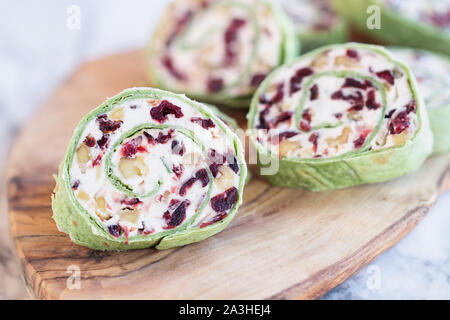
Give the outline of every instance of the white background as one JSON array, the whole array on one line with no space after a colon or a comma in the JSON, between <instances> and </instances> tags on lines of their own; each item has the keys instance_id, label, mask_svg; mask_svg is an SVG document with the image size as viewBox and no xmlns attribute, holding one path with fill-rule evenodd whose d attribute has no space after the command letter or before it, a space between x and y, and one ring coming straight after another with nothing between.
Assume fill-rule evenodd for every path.
<instances>
[{"instance_id":1,"label":"white background","mask_svg":"<svg viewBox=\"0 0 450 320\"><path fill-rule=\"evenodd\" d=\"M0 151L0 177L4 175L5 161L16 133L32 116L32 112L40 105L56 86L71 74L81 62L113 53L143 46L149 37L162 9L170 1L166 0L87 0L83 1L43 0L0 0L0 136L2 140ZM405 238L362 271L326 295L326 299L387 299L450 298L450 194L446 193L423 221ZM25 292L19 289L11 290L13 285L20 285L20 281L16 279L18 272L14 264L8 260L12 258L7 233L0 235L0 272L5 276L0 281L0 298L21 298ZM70 5L78 5L81 11L80 29L71 29L67 27ZM7 225L5 208L1 207L0 224ZM4 197L4 184L0 185L0 196Z\"/></svg>"}]
</instances>

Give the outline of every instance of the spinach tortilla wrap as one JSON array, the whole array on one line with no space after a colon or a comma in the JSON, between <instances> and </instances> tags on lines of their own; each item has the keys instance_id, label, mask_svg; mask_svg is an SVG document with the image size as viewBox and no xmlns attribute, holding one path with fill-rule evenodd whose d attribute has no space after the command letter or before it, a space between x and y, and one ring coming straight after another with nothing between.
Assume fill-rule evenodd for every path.
<instances>
[{"instance_id":1,"label":"spinach tortilla wrap","mask_svg":"<svg viewBox=\"0 0 450 320\"><path fill-rule=\"evenodd\" d=\"M344 20L339 17L330 6L330 0L279 0L286 14L291 20L295 31L301 41L303 53L319 47L330 44L346 42L348 38L348 33L347 26Z\"/></svg>"},{"instance_id":2,"label":"spinach tortilla wrap","mask_svg":"<svg viewBox=\"0 0 450 320\"><path fill-rule=\"evenodd\" d=\"M278 66L294 57L298 51L298 41L287 19L276 2L261 0L175 0L169 6L161 18L147 49L147 57L150 82L154 86L177 92L182 92L201 101L235 107L249 107L251 97L257 87L268 73Z\"/></svg>"},{"instance_id":3,"label":"spinach tortilla wrap","mask_svg":"<svg viewBox=\"0 0 450 320\"><path fill-rule=\"evenodd\" d=\"M383 47L353 43L322 47L298 58L295 62L278 68L266 78L255 94L248 117L248 127L252 128L250 138L258 151L260 164L263 168L265 163L279 163L279 170L263 177L274 185L315 190L326 190L389 180L416 170L431 152L433 140L423 100L417 89L416 81L409 68L392 57Z\"/></svg>"},{"instance_id":4,"label":"spinach tortilla wrap","mask_svg":"<svg viewBox=\"0 0 450 320\"><path fill-rule=\"evenodd\" d=\"M450 58L446 56L432 53L427 51L407 48L393 47L388 49L396 56L410 66L417 80L421 94L422 94L426 105L432 131L433 131L434 141L433 153L438 154L450 151Z\"/></svg>"},{"instance_id":5,"label":"spinach tortilla wrap","mask_svg":"<svg viewBox=\"0 0 450 320\"><path fill-rule=\"evenodd\" d=\"M175 247L203 240L223 230L232 220L242 201L242 195L247 172L242 144L233 131L206 106L179 95L152 88L133 88L124 91L108 100L84 117L76 128L60 167L54 194L52 198L53 217L60 230L67 232L75 243L95 249L108 250L125 250L155 246L159 249Z\"/></svg>"},{"instance_id":6,"label":"spinach tortilla wrap","mask_svg":"<svg viewBox=\"0 0 450 320\"><path fill-rule=\"evenodd\" d=\"M444 53L450 56L450 1L446 0L335 0L331 0L333 8L341 15L354 24L360 31L372 36L389 44L406 46L425 49ZM379 26L374 25L379 11Z\"/></svg>"}]
</instances>

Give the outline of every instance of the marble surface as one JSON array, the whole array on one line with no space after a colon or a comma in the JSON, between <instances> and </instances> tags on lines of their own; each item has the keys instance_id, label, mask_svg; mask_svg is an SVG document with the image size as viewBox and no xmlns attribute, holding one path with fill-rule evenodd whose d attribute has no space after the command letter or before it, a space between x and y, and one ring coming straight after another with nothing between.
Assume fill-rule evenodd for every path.
<instances>
[{"instance_id":1,"label":"marble surface","mask_svg":"<svg viewBox=\"0 0 450 320\"><path fill-rule=\"evenodd\" d=\"M14 0L0 0L0 69L2 73L0 80L0 133L3 143L0 153L0 267L0 299L25 299L29 298L22 281L18 267L14 259L9 238L5 197L5 168L7 157L15 136L23 124L32 117L33 112L60 82L64 80L82 62L115 52L142 47L150 36L160 12L169 0L140 1L136 0L78 0L67 1L42 0L36 1ZM450 299L450 191L441 197L425 219L408 235L396 245L354 276L323 297L329 299Z\"/></svg>"}]
</instances>

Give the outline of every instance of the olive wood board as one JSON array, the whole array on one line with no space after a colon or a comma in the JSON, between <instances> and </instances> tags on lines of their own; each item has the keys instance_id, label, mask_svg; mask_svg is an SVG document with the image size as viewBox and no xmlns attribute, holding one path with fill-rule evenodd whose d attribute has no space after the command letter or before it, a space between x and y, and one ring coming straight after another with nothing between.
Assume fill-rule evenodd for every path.
<instances>
[{"instance_id":1,"label":"olive wood board","mask_svg":"<svg viewBox=\"0 0 450 320\"><path fill-rule=\"evenodd\" d=\"M111 56L84 64L55 91L26 125L14 143L9 165L7 183L11 235L26 284L36 298L45 299L317 299L348 278L402 238L424 217L441 192L450 187L450 155L433 157L417 172L389 182L321 193L272 187L257 176L257 167L251 167L255 177L245 189L244 202L232 223L222 232L204 241L180 248L161 251L152 248L120 252L96 251L73 244L67 235L58 231L51 217L51 194L55 184L53 178L74 128L83 115L109 97L129 87L147 85L143 49ZM71 266L78 266L80 270L80 289L74 289L67 286ZM245 110L228 109L227 112L245 126Z\"/></svg>"}]
</instances>

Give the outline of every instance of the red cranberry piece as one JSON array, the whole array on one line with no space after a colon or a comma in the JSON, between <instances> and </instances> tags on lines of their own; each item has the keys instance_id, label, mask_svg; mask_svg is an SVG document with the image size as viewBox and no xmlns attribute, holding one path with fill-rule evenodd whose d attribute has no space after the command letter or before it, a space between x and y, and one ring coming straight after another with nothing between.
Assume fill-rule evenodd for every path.
<instances>
[{"instance_id":1,"label":"red cranberry piece","mask_svg":"<svg viewBox=\"0 0 450 320\"><path fill-rule=\"evenodd\" d=\"M157 139L156 137L156 142L161 143L159 144L164 144L168 142L172 137L173 131L173 129L170 129L167 134L162 133L164 132L159 132Z\"/></svg>"},{"instance_id":2,"label":"red cranberry piece","mask_svg":"<svg viewBox=\"0 0 450 320\"><path fill-rule=\"evenodd\" d=\"M352 49L347 49L346 51L346 55L351 58L355 59L358 58L358 54L356 50Z\"/></svg>"},{"instance_id":3,"label":"red cranberry piece","mask_svg":"<svg viewBox=\"0 0 450 320\"><path fill-rule=\"evenodd\" d=\"M202 187L205 187L209 182L209 177L208 173L206 169L199 169L195 174L195 178L201 182L202 183Z\"/></svg>"},{"instance_id":4,"label":"red cranberry piece","mask_svg":"<svg viewBox=\"0 0 450 320\"><path fill-rule=\"evenodd\" d=\"M223 79L219 78L211 78L207 80L207 88L208 92L212 93L216 93L224 89L224 83Z\"/></svg>"},{"instance_id":5,"label":"red cranberry piece","mask_svg":"<svg viewBox=\"0 0 450 320\"><path fill-rule=\"evenodd\" d=\"M233 207L233 205L237 202L238 196L238 191L236 187L231 187L224 192L215 196L210 200L211 202L211 206L215 212L225 212Z\"/></svg>"},{"instance_id":6,"label":"red cranberry piece","mask_svg":"<svg viewBox=\"0 0 450 320\"><path fill-rule=\"evenodd\" d=\"M239 167L236 157L235 159L234 155L232 161L228 164L229 168L233 170L236 174L239 172Z\"/></svg>"},{"instance_id":7,"label":"red cranberry piece","mask_svg":"<svg viewBox=\"0 0 450 320\"><path fill-rule=\"evenodd\" d=\"M289 121L292 117L292 112L286 111L277 116L273 121L268 124L268 128L273 128L277 126L279 124L283 122Z\"/></svg>"},{"instance_id":8,"label":"red cranberry piece","mask_svg":"<svg viewBox=\"0 0 450 320\"><path fill-rule=\"evenodd\" d=\"M222 212L214 216L214 218L212 220L205 222L200 225L200 228L203 228L215 223L216 223L224 219L227 215L227 214Z\"/></svg>"},{"instance_id":9,"label":"red cranberry piece","mask_svg":"<svg viewBox=\"0 0 450 320\"><path fill-rule=\"evenodd\" d=\"M363 82L353 78L346 78L344 83L342 87L345 88L351 87L360 89L364 90L368 88L369 87L373 87L372 83L370 81L366 80Z\"/></svg>"},{"instance_id":10,"label":"red cranberry piece","mask_svg":"<svg viewBox=\"0 0 450 320\"><path fill-rule=\"evenodd\" d=\"M186 210L189 205L190 205L190 201L188 200L184 200L172 213L171 215L169 211L167 211L163 214L163 218L166 220L167 226L163 228L165 229L172 229L180 225L184 220L186 216Z\"/></svg>"},{"instance_id":11,"label":"red cranberry piece","mask_svg":"<svg viewBox=\"0 0 450 320\"><path fill-rule=\"evenodd\" d=\"M301 84L303 80L303 78L309 76L313 74L313 70L310 68L306 67L298 70L296 72L292 77L290 80L290 96L301 89Z\"/></svg>"},{"instance_id":12,"label":"red cranberry piece","mask_svg":"<svg viewBox=\"0 0 450 320\"><path fill-rule=\"evenodd\" d=\"M237 39L239 29L243 27L246 23L246 21L242 19L238 18L234 18L226 30L224 34L225 50L225 56L224 65L229 66L233 64L236 56L235 45L234 45Z\"/></svg>"},{"instance_id":13,"label":"red cranberry piece","mask_svg":"<svg viewBox=\"0 0 450 320\"><path fill-rule=\"evenodd\" d=\"M109 227L108 225L108 230L110 234L114 236L116 238L118 238L120 235L122 228L121 229L120 225L110 225Z\"/></svg>"},{"instance_id":14,"label":"red cranberry piece","mask_svg":"<svg viewBox=\"0 0 450 320\"><path fill-rule=\"evenodd\" d=\"M193 15L193 13L190 9L183 14L178 19L176 22L175 27L171 34L166 42L166 46L170 46L175 39L184 29L187 24L191 19Z\"/></svg>"},{"instance_id":15,"label":"red cranberry piece","mask_svg":"<svg viewBox=\"0 0 450 320\"><path fill-rule=\"evenodd\" d=\"M408 113L405 111L403 111L399 113L391 120L389 127L390 133L393 134L398 134L402 132L410 126L409 118L408 117Z\"/></svg>"},{"instance_id":16,"label":"red cranberry piece","mask_svg":"<svg viewBox=\"0 0 450 320\"><path fill-rule=\"evenodd\" d=\"M394 83L394 76L392 72L393 71L388 70L384 70L384 71L377 72L376 75L381 78L387 82L391 85L395 84Z\"/></svg>"},{"instance_id":17,"label":"red cranberry piece","mask_svg":"<svg viewBox=\"0 0 450 320\"><path fill-rule=\"evenodd\" d=\"M178 177L176 178L180 178L183 173L184 169L183 163L182 165L181 162L178 166L172 165L172 170L175 174Z\"/></svg>"},{"instance_id":18,"label":"red cranberry piece","mask_svg":"<svg viewBox=\"0 0 450 320\"><path fill-rule=\"evenodd\" d=\"M212 163L209 167L210 170L214 178L216 177L218 173L219 165L216 163Z\"/></svg>"},{"instance_id":19,"label":"red cranberry piece","mask_svg":"<svg viewBox=\"0 0 450 320\"><path fill-rule=\"evenodd\" d=\"M77 190L80 184L80 180L76 180L72 185L72 189L75 190Z\"/></svg>"},{"instance_id":20,"label":"red cranberry piece","mask_svg":"<svg viewBox=\"0 0 450 320\"><path fill-rule=\"evenodd\" d=\"M214 122L210 119L203 119L199 117L193 117L192 119L191 117L191 122L201 125L204 129L214 128L215 126Z\"/></svg>"},{"instance_id":21,"label":"red cranberry piece","mask_svg":"<svg viewBox=\"0 0 450 320\"><path fill-rule=\"evenodd\" d=\"M310 123L304 120L303 119L300 123L300 129L303 131L307 132L311 130L311 126Z\"/></svg>"},{"instance_id":22,"label":"red cranberry piece","mask_svg":"<svg viewBox=\"0 0 450 320\"><path fill-rule=\"evenodd\" d=\"M335 118L339 120L342 119L343 115L342 113L337 113L333 115L335 116Z\"/></svg>"},{"instance_id":23,"label":"red cranberry piece","mask_svg":"<svg viewBox=\"0 0 450 320\"><path fill-rule=\"evenodd\" d=\"M381 105L380 104L376 102L376 93L373 89L369 91L367 95L366 105L368 109L376 110L377 109L381 107Z\"/></svg>"},{"instance_id":24,"label":"red cranberry piece","mask_svg":"<svg viewBox=\"0 0 450 320\"><path fill-rule=\"evenodd\" d=\"M181 187L179 191L179 193L181 196L185 196L188 189L190 189L192 186L197 180L195 177L192 177L186 181Z\"/></svg>"},{"instance_id":25,"label":"red cranberry piece","mask_svg":"<svg viewBox=\"0 0 450 320\"><path fill-rule=\"evenodd\" d=\"M97 120L99 124L99 128L104 134L107 133L111 133L115 131L121 127L122 121L116 121L110 120L106 117L108 116L104 114L103 115L99 115L97 118Z\"/></svg>"},{"instance_id":26,"label":"red cranberry piece","mask_svg":"<svg viewBox=\"0 0 450 320\"><path fill-rule=\"evenodd\" d=\"M94 167L101 164L102 158L102 154L99 154L94 160L92 164L93 168Z\"/></svg>"},{"instance_id":27,"label":"red cranberry piece","mask_svg":"<svg viewBox=\"0 0 450 320\"><path fill-rule=\"evenodd\" d=\"M167 55L162 58L162 64L173 77L180 81L184 81L187 80L187 77L180 71L176 68L171 57Z\"/></svg>"},{"instance_id":28,"label":"red cranberry piece","mask_svg":"<svg viewBox=\"0 0 450 320\"><path fill-rule=\"evenodd\" d=\"M407 105L406 107L406 111L407 113L411 113L411 112L415 113L417 109L416 101L415 100L411 100Z\"/></svg>"},{"instance_id":29,"label":"red cranberry piece","mask_svg":"<svg viewBox=\"0 0 450 320\"><path fill-rule=\"evenodd\" d=\"M153 145L155 144L155 140L153 136L147 132L145 131L144 130L144 135L147 139L148 144Z\"/></svg>"},{"instance_id":30,"label":"red cranberry piece","mask_svg":"<svg viewBox=\"0 0 450 320\"><path fill-rule=\"evenodd\" d=\"M278 142L280 142L284 140L288 139L299 134L298 132L288 131L284 132L283 132L278 135Z\"/></svg>"},{"instance_id":31,"label":"red cranberry piece","mask_svg":"<svg viewBox=\"0 0 450 320\"><path fill-rule=\"evenodd\" d=\"M308 141L312 143L313 145L313 150L315 153L317 152L318 144L319 133L315 132L313 133L309 136Z\"/></svg>"},{"instance_id":32,"label":"red cranberry piece","mask_svg":"<svg viewBox=\"0 0 450 320\"><path fill-rule=\"evenodd\" d=\"M359 138L353 141L355 149L359 149L364 143L365 142L365 138L361 137L359 137Z\"/></svg>"},{"instance_id":33,"label":"red cranberry piece","mask_svg":"<svg viewBox=\"0 0 450 320\"><path fill-rule=\"evenodd\" d=\"M183 117L183 112L182 114L181 108L173 104L166 100L163 100L157 107L153 107L150 112L152 119L153 119L161 123L164 123L167 119L168 115L173 115L177 118L179 118Z\"/></svg>"},{"instance_id":34,"label":"red cranberry piece","mask_svg":"<svg viewBox=\"0 0 450 320\"><path fill-rule=\"evenodd\" d=\"M184 145L182 143L180 144L178 140L173 140L171 146L172 154L174 154L182 156L184 155L185 149Z\"/></svg>"},{"instance_id":35,"label":"red cranberry piece","mask_svg":"<svg viewBox=\"0 0 450 320\"><path fill-rule=\"evenodd\" d=\"M311 101L315 100L319 98L319 89L317 84L314 84L310 89L310 99Z\"/></svg>"},{"instance_id":36,"label":"red cranberry piece","mask_svg":"<svg viewBox=\"0 0 450 320\"><path fill-rule=\"evenodd\" d=\"M134 156L138 151L138 147L136 144L134 139L131 140L124 144L121 150L121 153L122 157L126 158L130 158Z\"/></svg>"},{"instance_id":37,"label":"red cranberry piece","mask_svg":"<svg viewBox=\"0 0 450 320\"><path fill-rule=\"evenodd\" d=\"M84 142L86 146L90 147L94 147L96 143L96 139L93 137L89 135L85 138Z\"/></svg>"},{"instance_id":38,"label":"red cranberry piece","mask_svg":"<svg viewBox=\"0 0 450 320\"><path fill-rule=\"evenodd\" d=\"M107 148L109 143L109 134L103 134L102 138L101 139L97 141L97 143L101 150L102 149Z\"/></svg>"},{"instance_id":39,"label":"red cranberry piece","mask_svg":"<svg viewBox=\"0 0 450 320\"><path fill-rule=\"evenodd\" d=\"M266 76L266 74L254 74L252 78L250 83L252 87L258 87L264 80Z\"/></svg>"},{"instance_id":40,"label":"red cranberry piece","mask_svg":"<svg viewBox=\"0 0 450 320\"><path fill-rule=\"evenodd\" d=\"M120 201L120 203L124 205L131 206L136 206L142 203L142 201L141 201L137 198L127 198Z\"/></svg>"},{"instance_id":41,"label":"red cranberry piece","mask_svg":"<svg viewBox=\"0 0 450 320\"><path fill-rule=\"evenodd\" d=\"M271 105L275 104L279 102L283 99L284 95L284 83L280 83L277 85L277 89L275 94L272 98L272 99L267 100L264 94L260 96L260 102L264 104L268 104Z\"/></svg>"}]
</instances>

